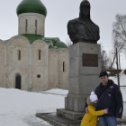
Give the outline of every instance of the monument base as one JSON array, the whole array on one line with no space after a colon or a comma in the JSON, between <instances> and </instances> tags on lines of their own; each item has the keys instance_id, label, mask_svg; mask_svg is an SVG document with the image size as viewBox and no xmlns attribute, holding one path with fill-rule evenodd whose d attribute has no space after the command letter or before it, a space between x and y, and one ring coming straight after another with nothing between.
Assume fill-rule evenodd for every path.
<instances>
[{"instance_id":1,"label":"monument base","mask_svg":"<svg viewBox=\"0 0 126 126\"><path fill-rule=\"evenodd\" d=\"M63 118L66 118L70 120L81 120L84 114L84 111L83 113L79 112L70 111L65 109L57 109L57 116L59 116Z\"/></svg>"},{"instance_id":2,"label":"monument base","mask_svg":"<svg viewBox=\"0 0 126 126\"><path fill-rule=\"evenodd\" d=\"M50 123L51 125L56 126L80 126L81 120L76 120L66 119L64 116L63 118L61 113L61 115L57 115L58 111L57 113L37 113L36 116L39 117L39 118L44 120ZM123 117L123 119L117 119L118 126L119 125L125 126L126 124L126 117ZM73 114L68 113L71 115ZM60 111L65 111L63 110L62 110Z\"/></svg>"},{"instance_id":3,"label":"monument base","mask_svg":"<svg viewBox=\"0 0 126 126\"><path fill-rule=\"evenodd\" d=\"M51 125L56 126L80 126L80 124L81 120L72 120L64 118L60 116L56 116L58 115L55 113L37 113L36 116L50 123Z\"/></svg>"}]
</instances>

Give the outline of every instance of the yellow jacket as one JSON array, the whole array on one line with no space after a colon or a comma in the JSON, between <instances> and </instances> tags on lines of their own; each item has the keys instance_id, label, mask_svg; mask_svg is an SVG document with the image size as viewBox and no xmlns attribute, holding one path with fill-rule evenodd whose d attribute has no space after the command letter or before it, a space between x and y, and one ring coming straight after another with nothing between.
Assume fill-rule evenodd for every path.
<instances>
[{"instance_id":1,"label":"yellow jacket","mask_svg":"<svg viewBox=\"0 0 126 126\"><path fill-rule=\"evenodd\" d=\"M100 110L96 111L94 106L90 104L89 106L88 104L88 112L86 112L81 122L81 125L79 126L96 126L97 124L97 116L103 115L104 114L104 110Z\"/></svg>"}]
</instances>

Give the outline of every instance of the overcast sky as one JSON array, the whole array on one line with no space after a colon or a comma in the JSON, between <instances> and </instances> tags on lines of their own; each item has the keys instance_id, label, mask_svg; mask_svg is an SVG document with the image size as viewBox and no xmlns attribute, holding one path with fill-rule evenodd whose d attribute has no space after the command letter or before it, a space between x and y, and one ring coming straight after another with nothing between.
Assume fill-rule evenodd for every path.
<instances>
[{"instance_id":1,"label":"overcast sky","mask_svg":"<svg viewBox=\"0 0 126 126\"><path fill-rule=\"evenodd\" d=\"M59 37L63 42L69 41L69 38L67 34L67 29L66 27L68 20L78 17L79 13L79 8L80 2L83 0L41 0L45 5L48 11L45 23L45 36L52 37ZM126 0L89 0L91 5L91 18L100 28L100 39L98 42L98 43L102 43L102 46L105 48L103 49L107 49L111 48L112 44L112 25L115 20L115 15L118 14L126 14ZM0 6L0 39L4 40L8 39L13 36L18 34L18 18L16 14L16 10L17 6L22 0L2 0Z\"/></svg>"}]
</instances>

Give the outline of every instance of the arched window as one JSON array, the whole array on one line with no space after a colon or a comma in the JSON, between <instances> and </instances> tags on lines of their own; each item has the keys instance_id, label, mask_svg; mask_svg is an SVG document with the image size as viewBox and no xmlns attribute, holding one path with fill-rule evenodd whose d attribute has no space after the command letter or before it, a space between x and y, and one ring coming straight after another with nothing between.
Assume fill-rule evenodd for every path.
<instances>
[{"instance_id":1,"label":"arched window","mask_svg":"<svg viewBox=\"0 0 126 126\"><path fill-rule=\"evenodd\" d=\"M35 34L37 34L37 20L35 20Z\"/></svg>"},{"instance_id":2,"label":"arched window","mask_svg":"<svg viewBox=\"0 0 126 126\"><path fill-rule=\"evenodd\" d=\"M28 31L28 20L26 18L25 23L25 33L29 32Z\"/></svg>"},{"instance_id":3,"label":"arched window","mask_svg":"<svg viewBox=\"0 0 126 126\"><path fill-rule=\"evenodd\" d=\"M65 62L63 60L63 72L65 72Z\"/></svg>"},{"instance_id":4,"label":"arched window","mask_svg":"<svg viewBox=\"0 0 126 126\"><path fill-rule=\"evenodd\" d=\"M41 50L39 48L38 53L38 60L41 60Z\"/></svg>"},{"instance_id":5,"label":"arched window","mask_svg":"<svg viewBox=\"0 0 126 126\"><path fill-rule=\"evenodd\" d=\"M18 60L21 60L21 50L18 50Z\"/></svg>"}]
</instances>

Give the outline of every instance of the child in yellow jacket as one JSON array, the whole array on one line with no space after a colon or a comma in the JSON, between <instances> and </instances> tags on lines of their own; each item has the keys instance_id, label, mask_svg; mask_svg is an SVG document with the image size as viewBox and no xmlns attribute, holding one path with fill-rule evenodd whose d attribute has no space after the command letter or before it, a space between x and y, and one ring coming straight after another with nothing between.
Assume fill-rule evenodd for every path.
<instances>
[{"instance_id":1,"label":"child in yellow jacket","mask_svg":"<svg viewBox=\"0 0 126 126\"><path fill-rule=\"evenodd\" d=\"M84 116L81 122L81 125L79 126L97 126L97 116L103 115L108 113L108 110L106 109L96 111L95 108L95 104L96 104L98 99L96 94L93 92L91 92L91 95L90 95L88 100L87 101L88 106L87 107L87 111Z\"/></svg>"}]
</instances>

